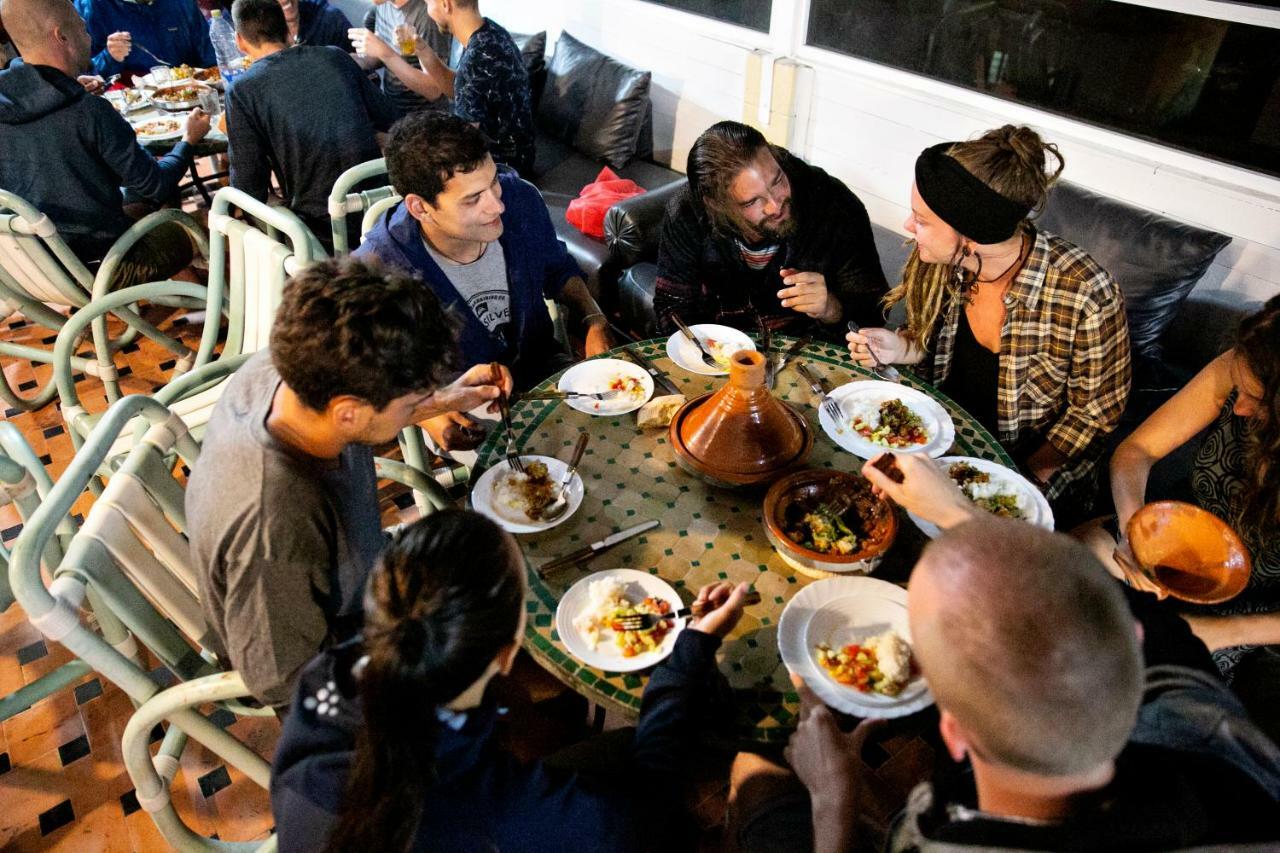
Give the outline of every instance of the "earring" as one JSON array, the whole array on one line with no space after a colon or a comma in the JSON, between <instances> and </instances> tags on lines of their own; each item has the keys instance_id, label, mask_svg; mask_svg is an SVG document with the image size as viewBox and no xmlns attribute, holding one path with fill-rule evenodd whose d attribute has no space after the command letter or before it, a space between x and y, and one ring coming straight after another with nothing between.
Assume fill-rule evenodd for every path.
<instances>
[{"instance_id":1,"label":"earring","mask_svg":"<svg viewBox=\"0 0 1280 853\"><path fill-rule=\"evenodd\" d=\"M975 287L977 276L965 268L959 259L953 263L952 277L954 286L961 291L970 291ZM972 253L970 248L966 245L961 245L961 259L969 257Z\"/></svg>"}]
</instances>

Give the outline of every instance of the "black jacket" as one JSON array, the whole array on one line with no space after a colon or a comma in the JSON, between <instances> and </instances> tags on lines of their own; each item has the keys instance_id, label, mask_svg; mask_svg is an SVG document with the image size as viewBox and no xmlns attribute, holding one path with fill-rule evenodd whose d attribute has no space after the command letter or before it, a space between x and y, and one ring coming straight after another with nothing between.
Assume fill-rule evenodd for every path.
<instances>
[{"instance_id":1,"label":"black jacket","mask_svg":"<svg viewBox=\"0 0 1280 853\"><path fill-rule=\"evenodd\" d=\"M778 160L790 182L792 213L798 227L767 266L757 272L744 262L734 236L714 232L700 203L687 188L670 202L662 227L658 252L658 273L654 305L660 328L669 333L675 329L669 315L676 312L686 323L715 322L754 332L757 313L772 328L795 332L814 324L807 316L781 306L777 293L783 287L780 269L823 273L829 290L841 300L844 317L875 327L884 324L878 300L888 291L865 206L842 182L782 150ZM824 337L843 339L842 326L826 327Z\"/></svg>"}]
</instances>

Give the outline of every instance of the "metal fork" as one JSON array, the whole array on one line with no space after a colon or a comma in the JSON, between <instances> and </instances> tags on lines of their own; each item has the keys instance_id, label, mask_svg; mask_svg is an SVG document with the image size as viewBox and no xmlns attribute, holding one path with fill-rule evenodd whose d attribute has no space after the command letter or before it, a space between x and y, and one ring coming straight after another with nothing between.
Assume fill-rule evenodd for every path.
<instances>
[{"instance_id":1,"label":"metal fork","mask_svg":"<svg viewBox=\"0 0 1280 853\"><path fill-rule=\"evenodd\" d=\"M172 64L160 58L140 43L131 40L130 45L131 49L139 49L150 57L159 64L166 67L174 67Z\"/></svg>"},{"instance_id":2,"label":"metal fork","mask_svg":"<svg viewBox=\"0 0 1280 853\"><path fill-rule=\"evenodd\" d=\"M615 618L611 626L614 630L631 631L637 631L648 630L656 626L660 621L669 620L677 620L693 616L700 617L710 612L705 605L695 604L672 613L660 615L651 613L638 613ZM762 600L759 592L751 589L744 600L744 604L748 606L757 604Z\"/></svg>"},{"instance_id":3,"label":"metal fork","mask_svg":"<svg viewBox=\"0 0 1280 853\"><path fill-rule=\"evenodd\" d=\"M552 391L532 392L521 395L522 400L554 400L577 399L591 399L601 402L611 402L627 392L623 390L612 389L600 392L561 391L557 390Z\"/></svg>"},{"instance_id":4,"label":"metal fork","mask_svg":"<svg viewBox=\"0 0 1280 853\"><path fill-rule=\"evenodd\" d=\"M568 509L567 491L585 452L590 437L588 432L584 430L580 433L574 448L565 474L559 486L555 500L543 511L543 521L548 522L554 521L563 515Z\"/></svg>"},{"instance_id":5,"label":"metal fork","mask_svg":"<svg viewBox=\"0 0 1280 853\"><path fill-rule=\"evenodd\" d=\"M821 396L821 409L837 424L844 424L844 416L839 403L831 395L829 387L825 381L814 373L805 362L798 361L796 365L797 370L808 383L813 393Z\"/></svg>"},{"instance_id":6,"label":"metal fork","mask_svg":"<svg viewBox=\"0 0 1280 853\"><path fill-rule=\"evenodd\" d=\"M525 470L518 451L516 438L510 416L510 404L506 392L500 392L498 399L500 414L506 434L506 443L505 458L510 469L523 474ZM500 366L495 361L490 367L492 382L500 387L502 378Z\"/></svg>"},{"instance_id":7,"label":"metal fork","mask_svg":"<svg viewBox=\"0 0 1280 853\"><path fill-rule=\"evenodd\" d=\"M707 346L676 314L672 313L670 317L681 333L698 348L703 364L722 372L724 368Z\"/></svg>"}]
</instances>

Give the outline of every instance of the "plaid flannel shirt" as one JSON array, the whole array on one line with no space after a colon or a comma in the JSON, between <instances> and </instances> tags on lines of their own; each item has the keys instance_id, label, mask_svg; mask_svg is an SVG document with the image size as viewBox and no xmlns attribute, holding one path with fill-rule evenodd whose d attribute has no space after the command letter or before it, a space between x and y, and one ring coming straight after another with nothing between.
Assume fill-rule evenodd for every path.
<instances>
[{"instance_id":1,"label":"plaid flannel shirt","mask_svg":"<svg viewBox=\"0 0 1280 853\"><path fill-rule=\"evenodd\" d=\"M1041 435L1069 460L1050 479L1044 493L1051 500L1063 495L1070 486L1092 475L1105 448L1105 439L1116 427L1128 401L1131 379L1130 343L1121 290L1108 273L1083 250L1051 234L1037 232L1029 257L1005 296L1006 316L1001 334L997 399L999 441L1010 447L1031 433ZM934 385L945 381L950 371L957 328L965 300L951 298L935 336L932 361L921 365Z\"/></svg>"}]
</instances>

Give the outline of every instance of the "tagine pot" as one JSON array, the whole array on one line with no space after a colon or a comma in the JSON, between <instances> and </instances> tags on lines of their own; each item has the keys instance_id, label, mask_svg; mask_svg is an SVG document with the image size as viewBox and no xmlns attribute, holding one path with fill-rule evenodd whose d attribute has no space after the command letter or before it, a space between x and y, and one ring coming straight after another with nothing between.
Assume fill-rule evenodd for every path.
<instances>
[{"instance_id":1,"label":"tagine pot","mask_svg":"<svg viewBox=\"0 0 1280 853\"><path fill-rule=\"evenodd\" d=\"M711 484L729 488L745 487L769 483L804 461L812 449L814 438L809 424L803 416L775 397L765 386L765 356L753 350L742 350L730 357L728 382L719 390L691 399L678 411L669 428L669 437L681 467Z\"/></svg>"}]
</instances>

